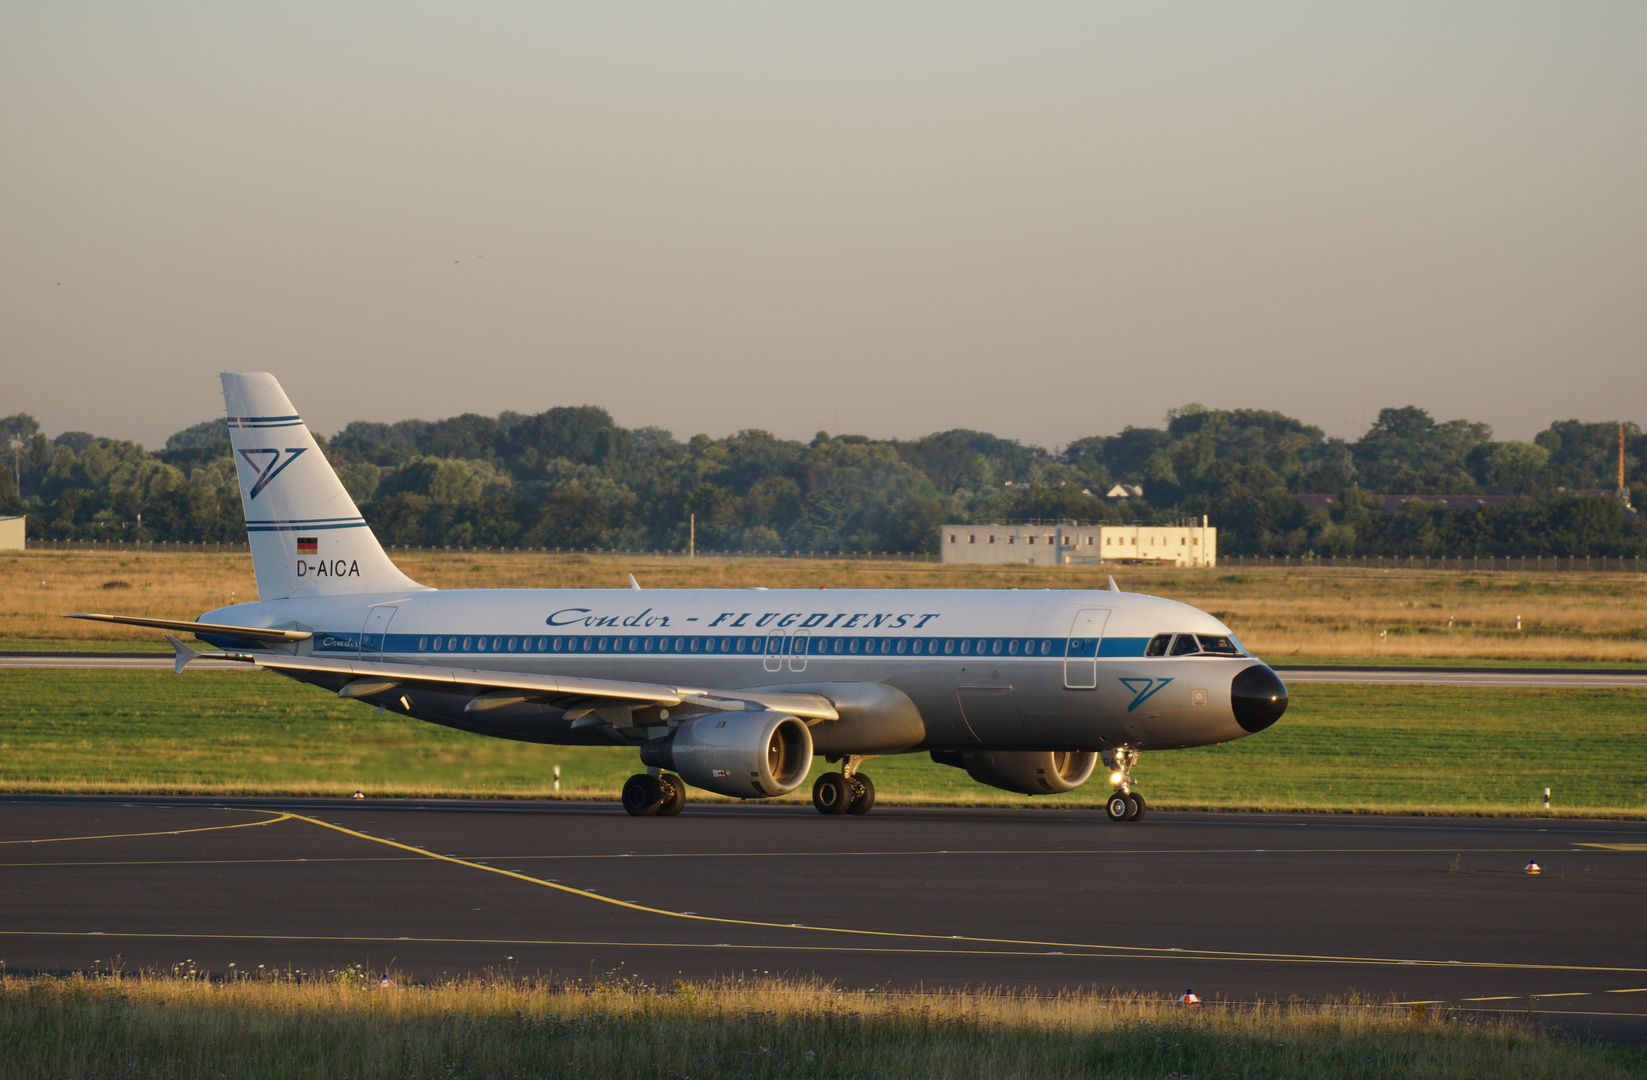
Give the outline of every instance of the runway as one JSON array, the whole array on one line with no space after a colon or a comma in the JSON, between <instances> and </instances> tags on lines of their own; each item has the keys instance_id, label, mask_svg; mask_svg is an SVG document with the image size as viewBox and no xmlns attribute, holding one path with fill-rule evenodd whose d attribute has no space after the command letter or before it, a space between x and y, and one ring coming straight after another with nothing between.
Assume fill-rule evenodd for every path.
<instances>
[{"instance_id":1,"label":"runway","mask_svg":"<svg viewBox=\"0 0 1647 1080\"><path fill-rule=\"evenodd\" d=\"M1318 683L1427 685L1435 686L1567 688L1571 689L1647 687L1647 671L1614 669L1463 668L1378 667L1372 666L1292 666L1278 665L1273 668L1287 684Z\"/></svg>"},{"instance_id":2,"label":"runway","mask_svg":"<svg viewBox=\"0 0 1647 1080\"><path fill-rule=\"evenodd\" d=\"M1134 825L1113 825L1098 811L880 808L863 818L825 818L804 807L692 805L677 819L631 819L615 805L582 803L190 799L12 796L0 801L0 958L9 972L160 968L187 961L211 971L392 965L414 979L491 969L587 978L615 972L657 983L741 973L814 975L850 986L1087 986L1243 1000L1347 995L1523 1013L1606 1037L1647 1038L1647 926L1639 915L1647 886L1647 822L1157 813Z\"/></svg>"}]
</instances>

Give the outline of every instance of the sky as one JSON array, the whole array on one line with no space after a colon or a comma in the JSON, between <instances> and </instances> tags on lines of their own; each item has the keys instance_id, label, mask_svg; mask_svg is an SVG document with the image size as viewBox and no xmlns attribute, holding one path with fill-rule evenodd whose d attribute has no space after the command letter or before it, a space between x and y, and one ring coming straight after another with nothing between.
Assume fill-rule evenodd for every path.
<instances>
[{"instance_id":1,"label":"sky","mask_svg":"<svg viewBox=\"0 0 1647 1080\"><path fill-rule=\"evenodd\" d=\"M964 426L1049 447L1161 421L1174 405L1276 409L1353 439L1389 404L1491 423L1500 438L1529 438L1553 419L1647 419L1647 3L1402 3L623 3L19 3L0 4L0 414L31 412L48 433L84 429L158 447L170 432L221 413L219 370L272 370L317 432L372 421L599 404L621 424L719 436L750 427L804 440L820 430L902 438Z\"/></svg>"}]
</instances>

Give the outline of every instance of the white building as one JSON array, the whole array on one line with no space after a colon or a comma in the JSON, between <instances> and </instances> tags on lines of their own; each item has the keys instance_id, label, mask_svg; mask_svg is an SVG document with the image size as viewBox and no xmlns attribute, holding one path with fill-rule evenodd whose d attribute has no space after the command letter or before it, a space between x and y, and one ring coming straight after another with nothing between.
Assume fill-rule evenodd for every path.
<instances>
[{"instance_id":1,"label":"white building","mask_svg":"<svg viewBox=\"0 0 1647 1080\"><path fill-rule=\"evenodd\" d=\"M1205 516L1200 523L1186 522L1168 526L1126 525L946 525L941 528L940 541L942 563L1060 565L1126 564L1207 567L1216 566L1217 529L1207 525Z\"/></svg>"},{"instance_id":2,"label":"white building","mask_svg":"<svg viewBox=\"0 0 1647 1080\"><path fill-rule=\"evenodd\" d=\"M0 517L0 550L25 550L25 528L26 518L22 516Z\"/></svg>"}]
</instances>

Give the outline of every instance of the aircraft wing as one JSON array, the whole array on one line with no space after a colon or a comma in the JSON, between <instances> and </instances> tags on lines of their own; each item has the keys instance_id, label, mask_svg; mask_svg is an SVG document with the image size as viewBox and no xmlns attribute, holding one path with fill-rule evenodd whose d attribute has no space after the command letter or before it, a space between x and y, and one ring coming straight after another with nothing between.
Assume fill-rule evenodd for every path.
<instances>
[{"instance_id":1,"label":"aircraft wing","mask_svg":"<svg viewBox=\"0 0 1647 1080\"><path fill-rule=\"evenodd\" d=\"M197 657L244 662L335 688L341 698L360 698L383 694L398 688L424 690L471 696L465 711L477 711L526 702L541 702L565 709L571 719L613 707L674 706L685 704L726 711L765 709L787 713L805 720L836 720L840 716L828 698L816 694L712 689L630 681L542 675L487 670L345 660L262 653L202 653L167 635L177 654L177 672Z\"/></svg>"}]
</instances>

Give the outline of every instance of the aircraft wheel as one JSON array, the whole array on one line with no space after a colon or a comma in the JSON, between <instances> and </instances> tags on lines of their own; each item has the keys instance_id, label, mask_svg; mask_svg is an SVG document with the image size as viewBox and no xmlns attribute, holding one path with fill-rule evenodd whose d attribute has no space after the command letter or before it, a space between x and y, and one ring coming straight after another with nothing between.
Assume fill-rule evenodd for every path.
<instances>
[{"instance_id":1,"label":"aircraft wheel","mask_svg":"<svg viewBox=\"0 0 1647 1080\"><path fill-rule=\"evenodd\" d=\"M622 789L622 802L625 811L634 817L651 816L659 811L663 793L658 779L648 774L635 774L626 781Z\"/></svg>"},{"instance_id":2,"label":"aircraft wheel","mask_svg":"<svg viewBox=\"0 0 1647 1080\"><path fill-rule=\"evenodd\" d=\"M665 774L659 778L664 791L657 812L657 816L674 816L679 814L685 806L687 800L684 782L677 776Z\"/></svg>"},{"instance_id":3,"label":"aircraft wheel","mask_svg":"<svg viewBox=\"0 0 1647 1080\"><path fill-rule=\"evenodd\" d=\"M873 807L875 802L875 787L870 777L857 772L851 779L853 798L846 812L852 815L860 815L868 813Z\"/></svg>"},{"instance_id":4,"label":"aircraft wheel","mask_svg":"<svg viewBox=\"0 0 1647 1080\"><path fill-rule=\"evenodd\" d=\"M1130 792L1129 797L1134 805L1134 811L1125 819L1129 822L1134 822L1143 818L1147 809L1147 805L1143 796L1139 793L1135 792Z\"/></svg>"},{"instance_id":5,"label":"aircraft wheel","mask_svg":"<svg viewBox=\"0 0 1647 1080\"><path fill-rule=\"evenodd\" d=\"M814 783L812 797L815 808L821 813L828 815L839 815L847 812L853 800L852 786L845 776L837 772L821 774Z\"/></svg>"},{"instance_id":6,"label":"aircraft wheel","mask_svg":"<svg viewBox=\"0 0 1647 1080\"><path fill-rule=\"evenodd\" d=\"M1135 807L1132 801L1125 792L1115 791L1111 796L1106 805L1106 812L1111 820L1117 822L1124 822L1134 813Z\"/></svg>"}]
</instances>

